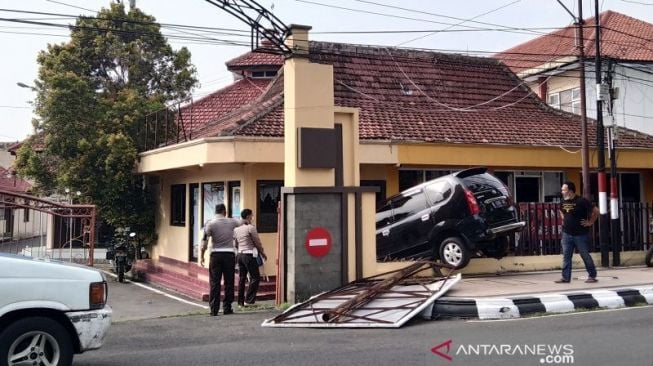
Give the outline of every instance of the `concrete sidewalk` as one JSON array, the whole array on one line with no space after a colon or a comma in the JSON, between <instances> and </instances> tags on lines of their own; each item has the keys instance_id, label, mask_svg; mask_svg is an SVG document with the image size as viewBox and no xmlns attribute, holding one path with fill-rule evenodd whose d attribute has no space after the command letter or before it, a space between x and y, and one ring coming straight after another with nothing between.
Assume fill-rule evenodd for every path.
<instances>
[{"instance_id":1,"label":"concrete sidewalk","mask_svg":"<svg viewBox=\"0 0 653 366\"><path fill-rule=\"evenodd\" d=\"M574 270L572 274L572 282L564 284L553 283L562 276L560 271L500 274L476 276L463 276L462 281L449 291L446 296L436 300L431 319L450 318L463 318L496 319L515 318L534 313L556 313L576 311L580 309L605 308L615 308L648 304L653 304L653 268L641 267L631 267L598 269L598 282L589 284L584 282L588 275L584 269Z\"/></svg>"}]
</instances>

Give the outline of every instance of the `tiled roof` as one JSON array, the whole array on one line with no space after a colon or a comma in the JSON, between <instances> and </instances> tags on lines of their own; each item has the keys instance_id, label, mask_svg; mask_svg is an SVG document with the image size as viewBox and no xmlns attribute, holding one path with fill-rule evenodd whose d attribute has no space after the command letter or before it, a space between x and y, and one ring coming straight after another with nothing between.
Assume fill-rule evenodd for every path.
<instances>
[{"instance_id":1,"label":"tiled roof","mask_svg":"<svg viewBox=\"0 0 653 366\"><path fill-rule=\"evenodd\" d=\"M27 192L32 187L31 184L15 175L10 171L4 168L0 167L0 190L6 190L16 192Z\"/></svg>"},{"instance_id":2,"label":"tiled roof","mask_svg":"<svg viewBox=\"0 0 653 366\"><path fill-rule=\"evenodd\" d=\"M277 68L283 66L284 61L283 56L274 54L257 52L249 52L245 54L228 61L226 63L228 70L233 70L250 69L253 67L262 67L269 66Z\"/></svg>"},{"instance_id":3,"label":"tiled roof","mask_svg":"<svg viewBox=\"0 0 653 366\"><path fill-rule=\"evenodd\" d=\"M599 23L602 27L601 38L601 52L602 56L625 61L653 61L653 24L642 21L614 11L606 11L600 14ZM578 54L574 41L576 31L575 26L571 25L563 29L539 37L497 54L494 57L503 61L516 73L533 68L564 57L565 55L574 56ZM595 40L595 18L586 19L584 30L585 50L586 57L594 57L596 53Z\"/></svg>"},{"instance_id":4,"label":"tiled roof","mask_svg":"<svg viewBox=\"0 0 653 366\"><path fill-rule=\"evenodd\" d=\"M448 143L557 146L580 146L580 117L548 107L507 68L500 62L493 59L420 51L318 42L311 42L311 61L334 65L335 105L360 108L360 140L385 140ZM279 137L283 136L283 77L280 73L266 93L256 100L220 120L211 123L193 136L241 135ZM620 135L620 147L653 147L653 137L630 131ZM594 142L594 126L590 122L589 139Z\"/></svg>"},{"instance_id":5,"label":"tiled roof","mask_svg":"<svg viewBox=\"0 0 653 366\"><path fill-rule=\"evenodd\" d=\"M210 122L220 119L229 113L249 103L261 95L270 83L270 79L261 79L243 78L224 88L217 91L182 108L181 113L183 120L184 130L192 136L195 136L195 131L201 128Z\"/></svg>"},{"instance_id":6,"label":"tiled roof","mask_svg":"<svg viewBox=\"0 0 653 366\"><path fill-rule=\"evenodd\" d=\"M21 141L15 143L7 147L7 151L9 151L12 155L16 155L18 150L22 147L25 142L29 141L33 150L38 151L43 151L45 148L45 138L43 132L39 132L29 136L25 139Z\"/></svg>"}]
</instances>

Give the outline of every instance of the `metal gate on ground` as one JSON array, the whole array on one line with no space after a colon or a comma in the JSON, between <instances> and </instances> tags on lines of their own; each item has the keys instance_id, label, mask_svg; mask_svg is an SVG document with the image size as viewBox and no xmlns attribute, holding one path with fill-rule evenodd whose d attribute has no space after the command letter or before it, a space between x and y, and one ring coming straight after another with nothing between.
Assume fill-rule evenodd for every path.
<instances>
[{"instance_id":1,"label":"metal gate on ground","mask_svg":"<svg viewBox=\"0 0 653 366\"><path fill-rule=\"evenodd\" d=\"M79 205L45 199L26 194L9 191L0 190L0 252L18 254L31 257L46 258L92 265L94 261L94 252L96 213L96 205Z\"/></svg>"}]
</instances>

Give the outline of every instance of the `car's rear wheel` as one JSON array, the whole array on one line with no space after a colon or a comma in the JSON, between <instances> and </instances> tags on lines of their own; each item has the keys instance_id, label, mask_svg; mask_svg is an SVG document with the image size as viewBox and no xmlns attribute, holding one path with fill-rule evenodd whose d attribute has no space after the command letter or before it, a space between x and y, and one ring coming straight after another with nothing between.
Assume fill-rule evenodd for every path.
<instances>
[{"instance_id":1,"label":"car's rear wheel","mask_svg":"<svg viewBox=\"0 0 653 366\"><path fill-rule=\"evenodd\" d=\"M0 366L23 365L50 365L67 366L72 364L73 352L73 345L69 334L63 326L55 320L44 317L30 317L15 321L0 333Z\"/></svg>"},{"instance_id":2,"label":"car's rear wheel","mask_svg":"<svg viewBox=\"0 0 653 366\"><path fill-rule=\"evenodd\" d=\"M440 259L442 263L452 266L457 269L465 267L469 263L470 257L470 252L465 246L460 238L456 237L447 237L440 245L439 253L440 255Z\"/></svg>"}]
</instances>

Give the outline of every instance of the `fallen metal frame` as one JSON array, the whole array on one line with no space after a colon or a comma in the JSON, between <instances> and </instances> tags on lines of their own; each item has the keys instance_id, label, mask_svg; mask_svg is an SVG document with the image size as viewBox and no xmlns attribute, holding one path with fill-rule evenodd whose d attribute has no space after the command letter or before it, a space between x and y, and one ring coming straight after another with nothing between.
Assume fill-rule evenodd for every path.
<instances>
[{"instance_id":1,"label":"fallen metal frame","mask_svg":"<svg viewBox=\"0 0 653 366\"><path fill-rule=\"evenodd\" d=\"M349 327L353 328L370 327L380 327L397 328L416 315L428 310L436 299L441 296L460 279L460 274L454 275L451 267L433 262L419 261L404 268L354 281L342 287L317 295L302 303L297 304L274 318L265 321L262 325L268 327ZM419 273L430 269L434 271L435 277L413 277ZM447 275L443 274L442 269L446 269Z\"/></svg>"}]
</instances>

